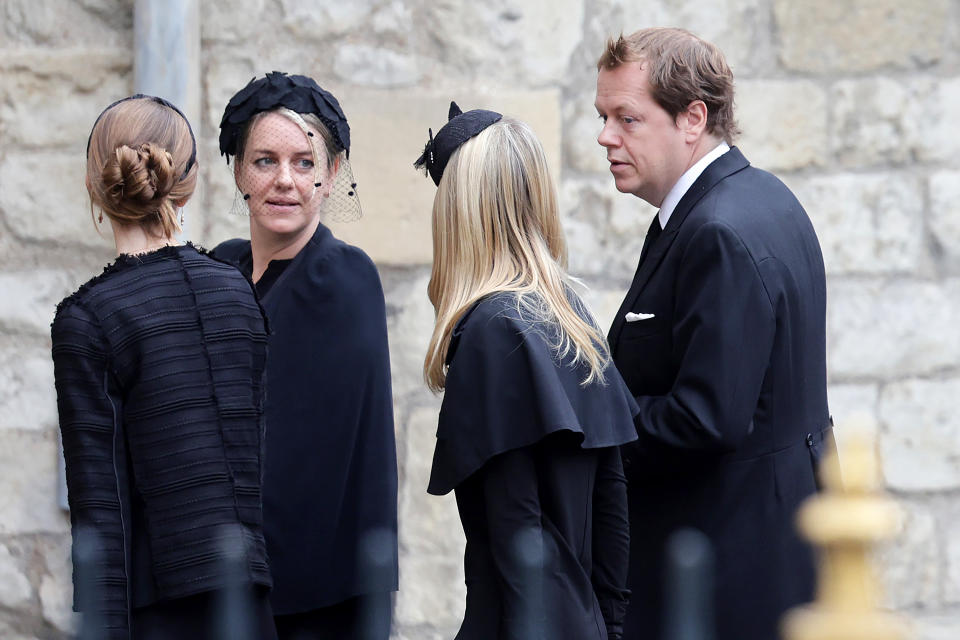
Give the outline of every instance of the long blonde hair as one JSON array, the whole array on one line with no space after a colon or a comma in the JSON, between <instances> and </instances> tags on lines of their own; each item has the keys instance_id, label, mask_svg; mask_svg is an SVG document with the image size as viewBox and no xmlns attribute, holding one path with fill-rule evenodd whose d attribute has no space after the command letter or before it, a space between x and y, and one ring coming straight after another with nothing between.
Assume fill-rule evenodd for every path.
<instances>
[{"instance_id":1,"label":"long blonde hair","mask_svg":"<svg viewBox=\"0 0 960 640\"><path fill-rule=\"evenodd\" d=\"M429 389L439 391L445 387L446 371L445 361L454 325L476 301L496 291L516 294L518 313L547 329L541 333L547 336L558 360L572 352L575 363L586 363L589 373L581 383L604 382L603 372L610 360L605 340L570 289L573 280L566 272L566 245L558 213L555 188L542 147L532 130L523 122L505 117L463 144L451 157L435 196L432 221L434 260L427 293L436 311L436 323L424 363L424 374Z\"/></svg>"}]
</instances>

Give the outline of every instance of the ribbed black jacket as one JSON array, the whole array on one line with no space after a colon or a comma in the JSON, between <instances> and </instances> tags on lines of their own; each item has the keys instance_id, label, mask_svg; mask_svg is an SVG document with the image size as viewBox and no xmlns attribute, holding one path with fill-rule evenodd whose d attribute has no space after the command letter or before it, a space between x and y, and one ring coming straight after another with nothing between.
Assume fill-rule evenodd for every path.
<instances>
[{"instance_id":1,"label":"ribbed black jacket","mask_svg":"<svg viewBox=\"0 0 960 640\"><path fill-rule=\"evenodd\" d=\"M217 589L228 579L222 560L224 535L239 540L248 582L270 585L262 527L263 376L266 356L266 321L249 282L232 266L215 260L188 244L135 257L123 256L59 304L52 327L52 348L73 535L86 528L95 532L101 548L93 582L75 583L75 605L95 601L108 638L126 638L129 633L130 607Z\"/></svg>"}]
</instances>

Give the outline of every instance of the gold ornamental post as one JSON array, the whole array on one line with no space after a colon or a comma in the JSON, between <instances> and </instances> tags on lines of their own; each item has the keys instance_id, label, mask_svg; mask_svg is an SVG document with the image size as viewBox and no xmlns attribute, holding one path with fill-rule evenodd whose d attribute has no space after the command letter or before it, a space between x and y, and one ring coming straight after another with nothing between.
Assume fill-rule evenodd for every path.
<instances>
[{"instance_id":1,"label":"gold ornamental post","mask_svg":"<svg viewBox=\"0 0 960 640\"><path fill-rule=\"evenodd\" d=\"M836 455L831 453L820 469L825 491L808 499L798 511L798 526L804 536L821 550L817 597L812 604L789 611L783 622L783 640L904 640L909 637L908 627L899 617L879 609L880 587L871 565L871 548L878 543L893 537L900 529L900 511L895 502L882 493L875 445L864 428L853 428L844 448L842 470Z\"/></svg>"}]
</instances>

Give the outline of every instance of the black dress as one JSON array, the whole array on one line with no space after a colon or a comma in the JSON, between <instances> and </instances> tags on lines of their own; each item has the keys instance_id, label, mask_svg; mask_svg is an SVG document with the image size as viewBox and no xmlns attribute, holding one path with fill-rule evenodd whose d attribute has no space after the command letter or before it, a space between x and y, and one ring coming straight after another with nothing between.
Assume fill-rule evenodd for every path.
<instances>
[{"instance_id":1,"label":"black dress","mask_svg":"<svg viewBox=\"0 0 960 640\"><path fill-rule=\"evenodd\" d=\"M359 249L337 239L321 224L309 242L292 261L272 261L257 285L271 328L267 369L267 451L264 488L265 533L275 584L271 599L281 637L362 638L387 638L390 624L390 592L397 590L397 470L384 297L377 271L371 260ZM248 273L252 270L251 242L237 239L222 243L213 251L217 257L229 260ZM379 631L367 633L357 630L374 622Z\"/></svg>"},{"instance_id":2,"label":"black dress","mask_svg":"<svg viewBox=\"0 0 960 640\"><path fill-rule=\"evenodd\" d=\"M248 281L233 266L213 260L188 244L137 256L123 256L59 304L52 328L52 349L74 542L87 531L96 538L98 563L91 567L75 567L75 578L93 572L74 588L75 608L82 609L102 628L91 636L117 639L154 637L183 639L208 637L216 607L208 606L210 594L239 582L246 591L246 603L263 638L273 634L266 592L271 583L263 534L261 500L263 417L263 378L267 343L265 319ZM148 619L170 624L169 634L157 625L137 626ZM232 540L232 565L224 559L226 539Z\"/></svg>"},{"instance_id":3,"label":"black dress","mask_svg":"<svg viewBox=\"0 0 960 640\"><path fill-rule=\"evenodd\" d=\"M606 369L606 383L581 384L586 372L582 365L573 365L571 355L557 360L542 326L521 317L513 294L499 293L481 300L462 318L454 330L447 357L449 366L428 492L441 496L454 488L466 539L465 568L467 595L465 618L457 636L458 640L618 639L629 592L625 588L629 543L625 481L617 447L636 438L632 420L635 404L613 367Z\"/></svg>"}]
</instances>

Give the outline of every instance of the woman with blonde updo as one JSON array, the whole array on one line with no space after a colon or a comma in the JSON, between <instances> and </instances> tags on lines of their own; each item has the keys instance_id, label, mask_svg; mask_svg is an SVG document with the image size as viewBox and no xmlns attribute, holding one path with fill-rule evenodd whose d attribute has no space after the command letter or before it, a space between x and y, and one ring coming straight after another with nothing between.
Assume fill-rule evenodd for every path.
<instances>
[{"instance_id":1,"label":"woman with blonde updo","mask_svg":"<svg viewBox=\"0 0 960 640\"><path fill-rule=\"evenodd\" d=\"M266 592L271 584L262 529L261 464L263 429L263 376L266 354L265 320L249 281L233 266L213 260L196 246L178 243L179 210L193 194L197 178L196 145L189 123L176 107L160 98L138 95L111 104L95 122L88 143L86 182L96 220L109 219L119 257L58 305L52 328L52 349L76 560L89 559L75 566L75 608L84 612L85 637L116 639L223 638L217 591L227 586L242 590L246 600L241 612L249 638L276 638ZM89 539L95 541L95 554L79 553Z\"/></svg>"}]
</instances>

